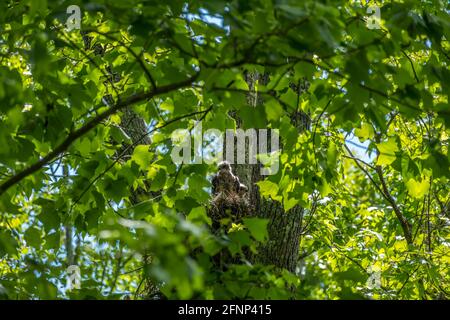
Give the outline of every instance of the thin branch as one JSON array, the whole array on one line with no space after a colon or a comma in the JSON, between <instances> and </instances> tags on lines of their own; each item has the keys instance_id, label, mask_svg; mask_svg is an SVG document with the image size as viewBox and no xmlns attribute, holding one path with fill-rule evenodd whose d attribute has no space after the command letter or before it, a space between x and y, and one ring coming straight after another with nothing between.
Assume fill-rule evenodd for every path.
<instances>
[{"instance_id":1,"label":"thin branch","mask_svg":"<svg viewBox=\"0 0 450 320\"><path fill-rule=\"evenodd\" d=\"M356 159L359 159L357 158L356 158L346 144L344 144L344 146L347 151L350 155L350 158L354 160L355 164L363 171L372 183L384 198L386 198L386 196L383 191L370 174Z\"/></svg>"},{"instance_id":2,"label":"thin branch","mask_svg":"<svg viewBox=\"0 0 450 320\"><path fill-rule=\"evenodd\" d=\"M420 81L417 75L412 59L408 56L404 50L402 50L403 55L409 60L411 67L413 71L414 77L416 80L418 84Z\"/></svg>"},{"instance_id":3,"label":"thin branch","mask_svg":"<svg viewBox=\"0 0 450 320\"><path fill-rule=\"evenodd\" d=\"M347 155L343 155L344 157L355 160L356 161L358 161L364 164L374 170L375 170L375 167L368 163L356 157L351 156Z\"/></svg>"},{"instance_id":4,"label":"thin branch","mask_svg":"<svg viewBox=\"0 0 450 320\"><path fill-rule=\"evenodd\" d=\"M344 146L349 153L352 158L354 158L355 163L366 175L381 194L389 203L392 207L400 223L404 233L405 238L408 244L413 244L411 229L411 226L404 216L401 212L394 199L390 193L388 189L380 166L376 166L375 170L379 178L381 183L381 187L377 184L373 178L365 168L358 162L349 148L344 143Z\"/></svg>"},{"instance_id":5,"label":"thin branch","mask_svg":"<svg viewBox=\"0 0 450 320\"><path fill-rule=\"evenodd\" d=\"M384 193L387 200L391 205L401 225L406 240L408 244L413 244L412 232L411 231L411 226L410 224L400 210L391 194L390 193L387 187L387 185L382 172L381 166L377 166L376 169L377 174L380 180Z\"/></svg>"},{"instance_id":6,"label":"thin branch","mask_svg":"<svg viewBox=\"0 0 450 320\"><path fill-rule=\"evenodd\" d=\"M413 271L414 272L412 272L407 275L407 279L404 282L400 288L397 292L397 296L399 295L405 286L409 281L410 277L416 273L420 266L420 265L416 267Z\"/></svg>"},{"instance_id":7,"label":"thin branch","mask_svg":"<svg viewBox=\"0 0 450 320\"><path fill-rule=\"evenodd\" d=\"M318 168L318 163L316 153L315 142L315 138L317 130L317 127L321 118L324 114L334 98L335 95L333 95L329 100L324 108L319 115L316 121L315 122L312 138L313 147L314 153L314 158L316 167L316 171Z\"/></svg>"}]
</instances>

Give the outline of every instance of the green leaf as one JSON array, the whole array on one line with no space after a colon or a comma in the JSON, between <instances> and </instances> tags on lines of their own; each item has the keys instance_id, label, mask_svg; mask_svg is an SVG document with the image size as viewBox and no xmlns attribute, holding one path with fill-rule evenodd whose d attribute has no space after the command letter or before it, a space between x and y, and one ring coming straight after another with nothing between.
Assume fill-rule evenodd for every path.
<instances>
[{"instance_id":1,"label":"green leaf","mask_svg":"<svg viewBox=\"0 0 450 320\"><path fill-rule=\"evenodd\" d=\"M200 206L200 207L193 208L190 212L187 217L188 220L195 222L205 223L211 226L212 222L210 217L207 216L205 207L204 206Z\"/></svg>"},{"instance_id":2,"label":"green leaf","mask_svg":"<svg viewBox=\"0 0 450 320\"><path fill-rule=\"evenodd\" d=\"M48 249L59 249L60 243L60 233L61 232L57 231L50 234L47 234L45 238L45 247Z\"/></svg>"},{"instance_id":3,"label":"green leaf","mask_svg":"<svg viewBox=\"0 0 450 320\"><path fill-rule=\"evenodd\" d=\"M263 180L265 181L260 181L256 183L258 185L260 193L263 197L270 198L274 200L280 201L282 200L282 196L281 195L277 195L278 193L278 185L268 180Z\"/></svg>"},{"instance_id":4,"label":"green leaf","mask_svg":"<svg viewBox=\"0 0 450 320\"><path fill-rule=\"evenodd\" d=\"M53 229L57 230L59 228L61 220L60 219L58 212L56 210L54 201L42 198L40 198L35 201L36 205L37 203L41 208L41 212L38 216L38 219L43 223L44 229L47 232Z\"/></svg>"},{"instance_id":5,"label":"green leaf","mask_svg":"<svg viewBox=\"0 0 450 320\"><path fill-rule=\"evenodd\" d=\"M284 211L287 212L294 207L294 206L298 204L300 200L298 199L293 198L283 197L283 203Z\"/></svg>"},{"instance_id":6,"label":"green leaf","mask_svg":"<svg viewBox=\"0 0 450 320\"><path fill-rule=\"evenodd\" d=\"M141 170L146 170L149 166L151 163L153 159L153 155L149 150L149 146L147 145L139 145L135 147L131 160L138 164Z\"/></svg>"},{"instance_id":7,"label":"green leaf","mask_svg":"<svg viewBox=\"0 0 450 320\"><path fill-rule=\"evenodd\" d=\"M397 145L397 143L394 138L389 138L388 141L380 143L376 145L379 152L380 153L378 157L377 162L376 164L381 166L388 165L395 161L396 159L396 152L400 150L399 149Z\"/></svg>"},{"instance_id":8,"label":"green leaf","mask_svg":"<svg viewBox=\"0 0 450 320\"><path fill-rule=\"evenodd\" d=\"M410 179L406 184L406 186L408 190L410 195L415 198L423 198L428 192L430 186L429 179L424 179L420 181L416 181L415 179Z\"/></svg>"},{"instance_id":9,"label":"green leaf","mask_svg":"<svg viewBox=\"0 0 450 320\"><path fill-rule=\"evenodd\" d=\"M344 280L350 280L356 282L362 282L366 281L367 277L367 275L361 272L361 270L357 268L352 267L347 270L342 272L338 272L334 274L337 279Z\"/></svg>"},{"instance_id":10,"label":"green leaf","mask_svg":"<svg viewBox=\"0 0 450 320\"><path fill-rule=\"evenodd\" d=\"M373 139L374 135L374 131L372 125L371 125L368 123L363 123L360 128L355 129L355 134L359 139L362 143L363 142L369 139Z\"/></svg>"},{"instance_id":11,"label":"green leaf","mask_svg":"<svg viewBox=\"0 0 450 320\"><path fill-rule=\"evenodd\" d=\"M127 144L131 144L132 142L131 138L129 137L121 127L117 126L112 126L110 129L110 133L112 137L117 143L121 143L125 142Z\"/></svg>"},{"instance_id":12,"label":"green leaf","mask_svg":"<svg viewBox=\"0 0 450 320\"><path fill-rule=\"evenodd\" d=\"M1 230L0 231L0 257L2 257L6 255L7 254L11 255L15 254L18 246L18 242L17 241L11 233L11 232L5 229Z\"/></svg>"},{"instance_id":13,"label":"green leaf","mask_svg":"<svg viewBox=\"0 0 450 320\"><path fill-rule=\"evenodd\" d=\"M31 246L35 248L38 248L42 246L43 242L43 240L41 236L41 231L34 227L29 227L25 233L25 240L29 246Z\"/></svg>"},{"instance_id":14,"label":"green leaf","mask_svg":"<svg viewBox=\"0 0 450 320\"><path fill-rule=\"evenodd\" d=\"M118 202L129 193L129 187L126 178L122 177L120 179L114 180L110 178L106 178L105 181L105 187L104 189L108 196L110 196L114 201Z\"/></svg>"},{"instance_id":15,"label":"green leaf","mask_svg":"<svg viewBox=\"0 0 450 320\"><path fill-rule=\"evenodd\" d=\"M234 255L241 252L242 251L242 247L249 246L250 246L252 242L250 236L248 232L244 230L239 230L229 234L228 236L232 242L228 245L228 249L232 255Z\"/></svg>"},{"instance_id":16,"label":"green leaf","mask_svg":"<svg viewBox=\"0 0 450 320\"><path fill-rule=\"evenodd\" d=\"M244 218L243 221L244 221L244 225L247 227L251 234L256 240L261 242L265 241L268 237L267 226L269 222L269 220L267 219L255 218Z\"/></svg>"}]
</instances>

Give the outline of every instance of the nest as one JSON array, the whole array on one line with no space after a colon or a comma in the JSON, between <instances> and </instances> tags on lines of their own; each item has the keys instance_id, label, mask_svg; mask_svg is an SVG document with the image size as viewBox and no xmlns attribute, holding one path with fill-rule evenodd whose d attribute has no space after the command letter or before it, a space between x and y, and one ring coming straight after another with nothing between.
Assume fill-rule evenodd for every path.
<instances>
[{"instance_id":1,"label":"nest","mask_svg":"<svg viewBox=\"0 0 450 320\"><path fill-rule=\"evenodd\" d=\"M233 224L241 223L243 217L251 215L251 207L246 197L241 196L237 193L233 193L219 192L211 201L211 205L208 213L212 221L212 226L215 231L219 229L224 226L229 227Z\"/></svg>"}]
</instances>

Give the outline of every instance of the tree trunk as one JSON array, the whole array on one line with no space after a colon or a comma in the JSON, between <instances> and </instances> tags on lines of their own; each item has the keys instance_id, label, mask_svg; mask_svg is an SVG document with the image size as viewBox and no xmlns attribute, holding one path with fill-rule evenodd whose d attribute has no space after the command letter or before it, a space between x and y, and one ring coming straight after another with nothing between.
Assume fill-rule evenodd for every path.
<instances>
[{"instance_id":1,"label":"tree trunk","mask_svg":"<svg viewBox=\"0 0 450 320\"><path fill-rule=\"evenodd\" d=\"M284 268L291 272L295 272L299 256L299 246L302 229L302 225L304 210L305 209L298 205L286 212L281 203L268 199L263 199L259 193L259 189L256 183L264 178L260 173L261 164L232 164L233 172L239 177L240 181L248 187L249 201L254 209L254 214L258 217L269 220L268 227L268 233L269 237L267 242L261 246L257 255L252 257L252 261L264 264L271 264L280 268ZM251 72L245 71L245 79L248 84L250 92L247 97L247 101L250 107L261 107L264 102L261 96L258 95L255 89L255 82L258 81L266 85L269 81L269 75L266 73L261 75L256 72ZM310 125L310 121L309 116L300 111L296 111L290 115L294 126L298 129L299 133L309 129ZM299 96L303 91L299 90L300 84L293 88ZM241 127L240 119L236 119L237 127ZM224 142L223 153L226 154L226 145ZM236 159L237 152L235 143L235 147L234 154ZM245 147L247 153L249 148ZM248 159L248 153L245 158ZM259 140L257 144L259 147Z\"/></svg>"},{"instance_id":2,"label":"tree trunk","mask_svg":"<svg viewBox=\"0 0 450 320\"><path fill-rule=\"evenodd\" d=\"M146 124L142 117L132 110L131 108L127 107L123 112L121 119L121 127L130 138L134 146L142 144L147 145L151 145L151 138L147 135L148 129ZM146 191L141 188L131 191L130 202L134 205L144 200L147 200L153 193ZM133 154L134 148L128 148L127 150L128 145L124 145L118 154L126 153L123 155L123 159L128 159ZM145 184L149 187L148 183Z\"/></svg>"},{"instance_id":3,"label":"tree trunk","mask_svg":"<svg viewBox=\"0 0 450 320\"><path fill-rule=\"evenodd\" d=\"M121 127L130 138L134 146L141 144L147 145L151 145L151 138L147 135L148 129L146 124L142 117L132 110L132 108L126 108L121 116ZM152 257L150 252L146 252L143 256L143 263L144 265L141 284L136 294L141 294L146 298L153 297L159 293L158 287L146 274L147 267L151 264ZM154 198L157 193L144 190L142 188L138 188L131 191L130 200L131 204L135 205L150 198ZM118 154L126 153L122 156L125 159L131 156L134 150L134 148L127 149L128 145L124 145ZM150 183L146 182L147 189L150 187Z\"/></svg>"},{"instance_id":4,"label":"tree trunk","mask_svg":"<svg viewBox=\"0 0 450 320\"><path fill-rule=\"evenodd\" d=\"M252 213L258 217L269 220L268 229L269 240L259 248L258 254L251 257L252 261L256 263L269 264L295 272L299 256L299 244L301 235L304 210L301 206L296 206L285 213L281 203L268 199L263 199L260 194L256 183L264 178L260 174L261 164L240 164L232 165L233 171L239 177L241 182L249 188L248 193L249 201L253 208ZM145 121L131 109L127 108L123 113L121 126L135 144L150 144L151 140L149 136L142 137L147 131ZM268 81L268 75L259 76L257 73L249 74L245 75L251 91L248 96L249 107L261 107L263 101L254 88L254 81ZM290 115L300 134L304 129L309 129L309 118L301 112ZM153 296L157 291L157 286L149 280L144 271L143 287L142 291L146 297ZM150 193L139 189L134 191L130 200L134 204L150 197ZM144 264L149 264L151 260L151 255L147 253L144 257ZM241 126L239 119L236 119L237 127ZM128 155L132 155L133 149L129 148ZM236 153L236 143L234 152ZM224 145L224 155L226 150Z\"/></svg>"}]
</instances>

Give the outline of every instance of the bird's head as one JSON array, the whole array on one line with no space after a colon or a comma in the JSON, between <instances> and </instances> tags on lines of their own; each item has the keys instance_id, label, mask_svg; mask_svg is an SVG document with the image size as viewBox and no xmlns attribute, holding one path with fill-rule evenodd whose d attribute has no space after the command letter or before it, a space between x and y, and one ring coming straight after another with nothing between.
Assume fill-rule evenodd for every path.
<instances>
[{"instance_id":1,"label":"bird's head","mask_svg":"<svg viewBox=\"0 0 450 320\"><path fill-rule=\"evenodd\" d=\"M248 192L248 187L245 185L241 183L240 182L239 189L239 193L244 194Z\"/></svg>"},{"instance_id":2,"label":"bird's head","mask_svg":"<svg viewBox=\"0 0 450 320\"><path fill-rule=\"evenodd\" d=\"M221 170L226 170L231 171L231 167L229 163L230 162L224 161L223 161L218 164L218 169Z\"/></svg>"}]
</instances>

